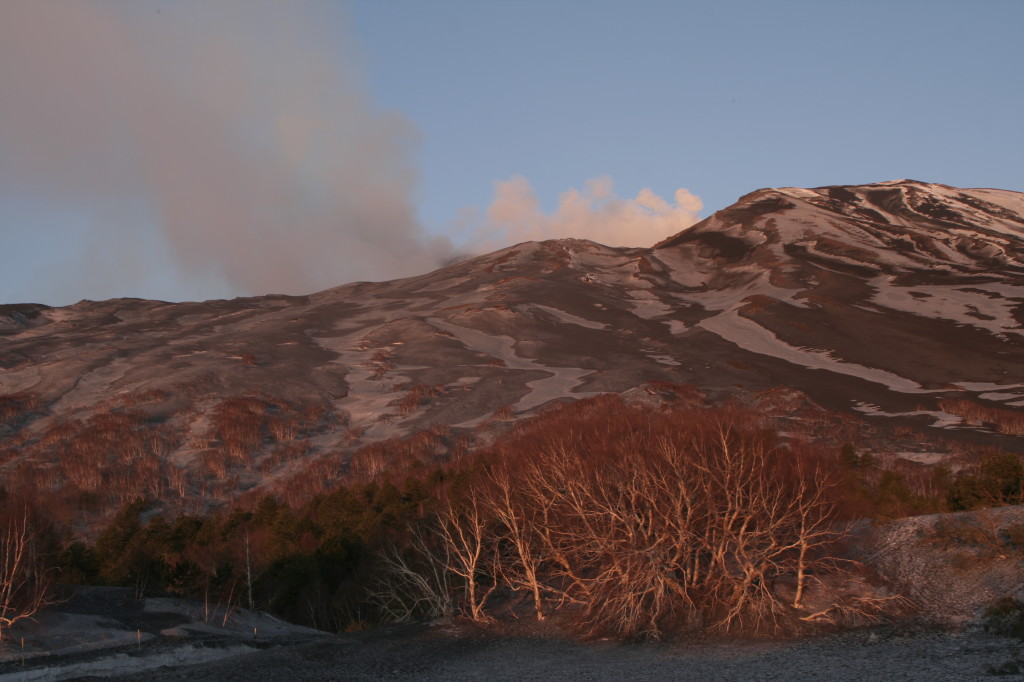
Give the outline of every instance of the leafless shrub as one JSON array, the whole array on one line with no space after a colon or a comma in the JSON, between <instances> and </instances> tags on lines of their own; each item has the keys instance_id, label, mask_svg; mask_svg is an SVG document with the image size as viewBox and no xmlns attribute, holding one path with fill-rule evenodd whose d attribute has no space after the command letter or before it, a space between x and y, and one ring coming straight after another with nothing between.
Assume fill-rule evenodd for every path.
<instances>
[{"instance_id":1,"label":"leafless shrub","mask_svg":"<svg viewBox=\"0 0 1024 682\"><path fill-rule=\"evenodd\" d=\"M1005 527L996 514L990 509L983 509L972 512L948 516L937 522L934 531L935 541L948 548L968 549L981 558L1000 560L1005 560L1020 549L1018 536L1023 535L1019 526L1009 525Z\"/></svg>"},{"instance_id":2,"label":"leafless shrub","mask_svg":"<svg viewBox=\"0 0 1024 682\"><path fill-rule=\"evenodd\" d=\"M499 421L510 421L514 419L514 410L511 405L506 404L501 406L497 409L496 409L492 415L492 419Z\"/></svg>"},{"instance_id":3,"label":"leafless shrub","mask_svg":"<svg viewBox=\"0 0 1024 682\"><path fill-rule=\"evenodd\" d=\"M399 408L400 415L407 415L427 404L434 398L446 392L444 386L439 384L435 385L422 384L410 387L402 398L396 403Z\"/></svg>"},{"instance_id":4,"label":"leafless shrub","mask_svg":"<svg viewBox=\"0 0 1024 682\"><path fill-rule=\"evenodd\" d=\"M454 589L448 569L450 558L444 545L437 546L430 538L419 531L411 531L406 553L402 551L393 543L377 556L376 578L368 589L367 598L369 604L378 609L386 620L404 622L416 617L438 618L453 615L455 610L451 595Z\"/></svg>"},{"instance_id":5,"label":"leafless shrub","mask_svg":"<svg viewBox=\"0 0 1024 682\"><path fill-rule=\"evenodd\" d=\"M940 407L947 412L974 421L993 425L999 432L1011 435L1024 435L1024 412L1000 408L988 407L975 402L962 399L941 400Z\"/></svg>"},{"instance_id":6,"label":"leafless shrub","mask_svg":"<svg viewBox=\"0 0 1024 682\"><path fill-rule=\"evenodd\" d=\"M374 353L366 364L367 366L372 368L371 378L375 380L383 380L391 370L397 366L391 360L393 352L390 348L382 348Z\"/></svg>"}]
</instances>

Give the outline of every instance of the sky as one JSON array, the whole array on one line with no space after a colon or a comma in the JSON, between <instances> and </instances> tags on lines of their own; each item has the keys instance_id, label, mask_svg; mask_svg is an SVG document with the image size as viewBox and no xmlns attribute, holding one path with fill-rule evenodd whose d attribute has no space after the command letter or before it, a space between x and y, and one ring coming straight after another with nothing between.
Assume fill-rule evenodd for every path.
<instances>
[{"instance_id":1,"label":"sky","mask_svg":"<svg viewBox=\"0 0 1024 682\"><path fill-rule=\"evenodd\" d=\"M420 275L455 259L532 239L578 237L618 246L649 246L761 187L857 184L904 178L962 186L1024 190L1024 40L1024 3L1017 0L758 1L558 0L1 0L0 13L0 303L34 302L55 305L117 297L194 300L275 293L304 294L355 281Z\"/></svg>"}]
</instances>

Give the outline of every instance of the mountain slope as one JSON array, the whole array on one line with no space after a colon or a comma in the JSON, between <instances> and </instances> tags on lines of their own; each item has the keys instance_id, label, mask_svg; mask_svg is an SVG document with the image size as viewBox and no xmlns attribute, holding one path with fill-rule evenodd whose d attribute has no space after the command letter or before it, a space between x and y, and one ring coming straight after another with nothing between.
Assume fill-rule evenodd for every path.
<instances>
[{"instance_id":1,"label":"mountain slope","mask_svg":"<svg viewBox=\"0 0 1024 682\"><path fill-rule=\"evenodd\" d=\"M957 388L985 392L1013 382L1020 373L1024 314L1024 196L998 190L962 190L907 181L859 187L764 190L746 196L736 205L656 247L655 254L670 254L676 263L714 262L709 291L747 294L725 302L716 299L703 307L717 313L698 325L744 349L836 374L828 380L849 383L847 377L858 377L888 389L888 393L910 395ZM846 399L855 400L857 394L835 388ZM687 296L699 302L708 295ZM1004 396L1011 403L1021 395Z\"/></svg>"},{"instance_id":2,"label":"mountain slope","mask_svg":"<svg viewBox=\"0 0 1024 682\"><path fill-rule=\"evenodd\" d=\"M340 467L353 451L368 444L429 429L453 442L492 422L530 415L552 401L629 391L656 381L695 385L711 402L747 398L778 386L799 390L827 409L871 415L935 432L1019 449L1019 439L946 410L953 399L1017 414L1024 406L1024 195L1000 190L954 188L905 180L863 186L760 190L650 249L611 248L579 239L524 243L416 277L380 283L354 283L303 297L275 296L181 304L122 299L53 308L29 304L0 306L0 397L1 472L10 477L23 464L50 472L49 485L98 490L117 478L115 461L132 457L111 450L90 460L99 477L76 471L75 432L105 443L115 422L140 434L139 457L150 462L160 495L173 488L183 499L264 485L308 462L331 458Z\"/></svg>"}]
</instances>

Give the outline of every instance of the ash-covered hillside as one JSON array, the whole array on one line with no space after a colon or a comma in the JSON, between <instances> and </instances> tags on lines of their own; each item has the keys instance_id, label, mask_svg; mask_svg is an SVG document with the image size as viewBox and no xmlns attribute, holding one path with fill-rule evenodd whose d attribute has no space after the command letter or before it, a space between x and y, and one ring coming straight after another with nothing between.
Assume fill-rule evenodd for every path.
<instances>
[{"instance_id":1,"label":"ash-covered hillside","mask_svg":"<svg viewBox=\"0 0 1024 682\"><path fill-rule=\"evenodd\" d=\"M189 304L120 299L54 308L29 304L0 306L0 476L86 494L113 489L127 500L140 494L201 502L274 485L313 466L327 479L352 466L355 452L420 433L439 454L466 447L501 424L536 413L548 404L611 392L639 396L658 393L652 386L689 385L707 402L756 401L784 392L790 404L816 406L875 424L898 425L915 439L948 439L1019 450L1024 420L1024 194L992 189L963 189L903 180L862 186L760 190L652 248L612 248L579 239L524 243L403 281L354 283L303 297L270 296ZM359 466L387 468L389 451L380 448Z\"/></svg>"}]
</instances>

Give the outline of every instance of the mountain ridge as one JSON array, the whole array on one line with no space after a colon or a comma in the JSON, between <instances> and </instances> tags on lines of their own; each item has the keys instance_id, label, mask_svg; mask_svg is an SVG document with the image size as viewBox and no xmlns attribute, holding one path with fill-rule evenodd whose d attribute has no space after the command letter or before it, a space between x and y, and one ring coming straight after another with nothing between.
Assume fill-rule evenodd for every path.
<instances>
[{"instance_id":1,"label":"mountain ridge","mask_svg":"<svg viewBox=\"0 0 1024 682\"><path fill-rule=\"evenodd\" d=\"M1019 437L949 410L955 400L1015 414L1024 409L1024 194L898 180L869 185L762 189L650 248L615 248L577 239L525 242L414 277L382 282L356 282L302 296L268 296L180 303L126 299L84 301L58 309L31 303L0 306L0 400L30 395L36 408L0 424L0 473L68 466L57 451L60 430L107 415L140 412L138 430L164 428L168 444L150 452L162 476L187 480L188 496L210 489L207 478L258 488L298 463L330 459L343 465L359 448L432 430L472 441L558 402L610 393L655 396L657 383L695 387L708 402L753 401L779 387L798 392L814 405L875 424L897 424L922 435L932 449L944 438L1019 449ZM233 412L262 411L256 433L230 457L225 427ZM288 446L302 454L274 455Z\"/></svg>"}]
</instances>

